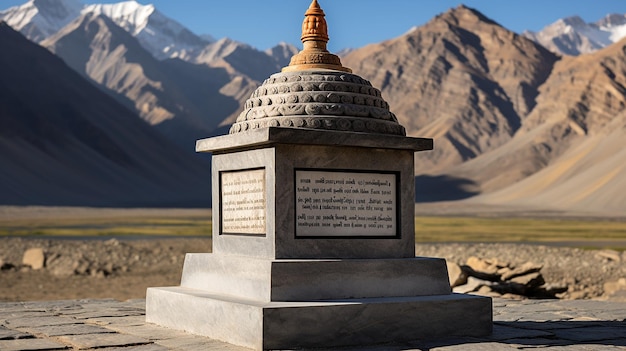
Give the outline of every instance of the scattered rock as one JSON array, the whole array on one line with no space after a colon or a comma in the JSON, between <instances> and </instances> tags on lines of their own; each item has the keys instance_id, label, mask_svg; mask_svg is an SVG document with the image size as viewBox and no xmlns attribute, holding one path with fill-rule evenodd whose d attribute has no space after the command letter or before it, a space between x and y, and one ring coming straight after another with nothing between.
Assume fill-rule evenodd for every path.
<instances>
[{"instance_id":1,"label":"scattered rock","mask_svg":"<svg viewBox=\"0 0 626 351\"><path fill-rule=\"evenodd\" d=\"M462 268L457 264L453 262L446 261L446 262L450 284L452 288L462 285L466 284L468 276L466 272L462 270Z\"/></svg>"},{"instance_id":2,"label":"scattered rock","mask_svg":"<svg viewBox=\"0 0 626 351\"><path fill-rule=\"evenodd\" d=\"M499 271L501 280L509 280L519 276L523 276L532 273L538 272L542 269L542 265L535 264L531 262L527 262L521 266L512 269L507 267Z\"/></svg>"},{"instance_id":3,"label":"scattered rock","mask_svg":"<svg viewBox=\"0 0 626 351\"><path fill-rule=\"evenodd\" d=\"M74 268L74 273L80 275L85 275L89 273L89 271L91 264L88 260L83 257L74 262L73 266Z\"/></svg>"},{"instance_id":4,"label":"scattered rock","mask_svg":"<svg viewBox=\"0 0 626 351\"><path fill-rule=\"evenodd\" d=\"M621 278L615 281L606 282L603 287L605 296L609 299L615 300L616 296L622 297L626 297L626 278Z\"/></svg>"},{"instance_id":5,"label":"scattered rock","mask_svg":"<svg viewBox=\"0 0 626 351\"><path fill-rule=\"evenodd\" d=\"M542 275L538 272L530 273L522 276L518 276L510 280L511 283L522 285L530 289L538 287L544 284L545 282Z\"/></svg>"},{"instance_id":6,"label":"scattered rock","mask_svg":"<svg viewBox=\"0 0 626 351\"><path fill-rule=\"evenodd\" d=\"M496 281L500 280L499 270L508 266L500 264L497 259L484 259L472 256L467 259L465 269L467 274L478 278L487 280Z\"/></svg>"},{"instance_id":7,"label":"scattered rock","mask_svg":"<svg viewBox=\"0 0 626 351\"><path fill-rule=\"evenodd\" d=\"M463 285L455 287L452 292L459 293L468 293L478 291L481 287L485 286L489 286L494 283L490 281L481 279L471 276L467 278L467 283Z\"/></svg>"},{"instance_id":8,"label":"scattered rock","mask_svg":"<svg viewBox=\"0 0 626 351\"><path fill-rule=\"evenodd\" d=\"M45 265L45 256L44 252L42 248L31 248L26 250L23 256L22 264L26 266L30 266L34 270L43 269Z\"/></svg>"},{"instance_id":9,"label":"scattered rock","mask_svg":"<svg viewBox=\"0 0 626 351\"><path fill-rule=\"evenodd\" d=\"M3 271L14 269L15 267L14 265L10 263L5 261L4 259L0 257L0 270Z\"/></svg>"},{"instance_id":10,"label":"scattered rock","mask_svg":"<svg viewBox=\"0 0 626 351\"><path fill-rule=\"evenodd\" d=\"M622 260L622 256L619 251L611 250L602 250L595 253L600 257L605 258L609 260L617 262L621 262Z\"/></svg>"},{"instance_id":11,"label":"scattered rock","mask_svg":"<svg viewBox=\"0 0 626 351\"><path fill-rule=\"evenodd\" d=\"M51 258L47 268L50 273L56 276L66 277L71 276L75 274L75 260L67 255L57 255L53 258Z\"/></svg>"},{"instance_id":12,"label":"scattered rock","mask_svg":"<svg viewBox=\"0 0 626 351\"><path fill-rule=\"evenodd\" d=\"M496 259L484 259L473 256L468 258L464 271L468 276L466 284L456 286L453 292L462 293L474 292L481 295L490 296L507 296L514 295L520 298L526 297L541 298L554 298L557 293L562 293L568 289L546 287L544 278L540 272L542 266L529 261L517 267L507 262L503 262Z\"/></svg>"}]
</instances>

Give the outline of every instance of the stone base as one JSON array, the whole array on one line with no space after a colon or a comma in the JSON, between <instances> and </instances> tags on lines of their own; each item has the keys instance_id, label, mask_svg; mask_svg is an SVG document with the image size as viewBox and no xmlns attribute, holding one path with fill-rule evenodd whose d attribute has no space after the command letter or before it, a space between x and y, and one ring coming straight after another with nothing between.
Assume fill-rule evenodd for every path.
<instances>
[{"instance_id":1,"label":"stone base","mask_svg":"<svg viewBox=\"0 0 626 351\"><path fill-rule=\"evenodd\" d=\"M148 288L146 300L146 321L164 326L259 350L370 345L392 342L400 342L456 336L484 336L490 334L492 329L492 306L490 298L456 294L410 297L369 298L296 302L264 302L256 300L247 300L225 295L213 295L201 290L183 287Z\"/></svg>"},{"instance_id":2,"label":"stone base","mask_svg":"<svg viewBox=\"0 0 626 351\"><path fill-rule=\"evenodd\" d=\"M191 253L186 255L181 282L182 287L200 290L213 295L223 296L235 296L241 299L265 302L276 301L288 301L335 300L343 299L443 295L452 293L448 278L445 259L419 257L396 259L268 259L210 253Z\"/></svg>"}]
</instances>

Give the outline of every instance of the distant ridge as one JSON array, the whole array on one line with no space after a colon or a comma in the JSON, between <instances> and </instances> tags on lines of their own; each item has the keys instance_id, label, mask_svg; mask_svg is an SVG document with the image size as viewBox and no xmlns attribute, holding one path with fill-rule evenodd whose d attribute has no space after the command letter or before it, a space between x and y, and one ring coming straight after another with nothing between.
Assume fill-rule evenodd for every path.
<instances>
[{"instance_id":1,"label":"distant ridge","mask_svg":"<svg viewBox=\"0 0 626 351\"><path fill-rule=\"evenodd\" d=\"M63 59L70 67L104 87L122 102L133 108L148 122L169 138L192 152L195 140L206 136L213 130L228 116L239 109L239 101L220 90L232 81L233 76L221 68L212 68L205 65L196 65L177 59L159 61L140 45L138 41L106 16L87 13L76 19L58 32L40 43L45 47Z\"/></svg>"},{"instance_id":2,"label":"distant ridge","mask_svg":"<svg viewBox=\"0 0 626 351\"><path fill-rule=\"evenodd\" d=\"M538 32L525 31L523 35L539 43L554 52L563 55L576 56L582 54L591 53L606 47L626 37L626 14L610 14L595 23L585 23L583 19L578 16L574 16L561 19L545 27Z\"/></svg>"},{"instance_id":3,"label":"distant ridge","mask_svg":"<svg viewBox=\"0 0 626 351\"><path fill-rule=\"evenodd\" d=\"M409 136L435 137L435 151L418 155L416 169L417 173L434 174L477 157L483 153L497 148L510 140L520 127L524 118L535 105L539 86L545 81L558 57L537 44L502 27L477 11L464 6L460 6L436 17L425 25L414 29L397 38L352 51L342 59L345 66L352 68L355 73L363 76L379 87L402 125L406 127Z\"/></svg>"},{"instance_id":4,"label":"distant ridge","mask_svg":"<svg viewBox=\"0 0 626 351\"><path fill-rule=\"evenodd\" d=\"M208 164L203 164L168 141L134 114L85 80L47 50L29 41L6 24L0 22L0 49L9 51L12 55L0 55L0 166L0 204L21 205L61 205L84 206L209 206L209 190L203 185L209 176Z\"/></svg>"}]
</instances>

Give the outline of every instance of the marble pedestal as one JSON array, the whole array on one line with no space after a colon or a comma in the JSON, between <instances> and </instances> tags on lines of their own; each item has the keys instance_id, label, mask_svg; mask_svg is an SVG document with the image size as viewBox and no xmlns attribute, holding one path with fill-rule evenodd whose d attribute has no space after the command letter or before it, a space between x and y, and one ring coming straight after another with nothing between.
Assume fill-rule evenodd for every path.
<instances>
[{"instance_id":1,"label":"marble pedestal","mask_svg":"<svg viewBox=\"0 0 626 351\"><path fill-rule=\"evenodd\" d=\"M483 336L491 334L491 317L492 311L490 299L458 294L412 297L378 298L292 302L266 302L245 300L230 296L213 295L199 290L181 287L149 288L147 298L147 321L257 350L287 349L372 345L391 342L401 342L459 336Z\"/></svg>"},{"instance_id":2,"label":"marble pedestal","mask_svg":"<svg viewBox=\"0 0 626 351\"><path fill-rule=\"evenodd\" d=\"M432 139L338 131L268 127L198 141L196 151L212 152L213 224L213 253L187 254L180 287L148 288L146 300L146 318L148 322L186 331L258 350L355 346L455 336L482 336L490 333L492 325L491 298L452 294L444 259L415 257L414 194L414 152L433 149Z\"/></svg>"},{"instance_id":3,"label":"marble pedestal","mask_svg":"<svg viewBox=\"0 0 626 351\"><path fill-rule=\"evenodd\" d=\"M187 254L181 287L148 288L146 314L148 322L186 331L258 350L366 345L457 336L483 336L491 333L492 306L489 298L451 293L444 260L428 258L327 260L322 259L292 260L253 259L236 256L208 254Z\"/></svg>"}]
</instances>

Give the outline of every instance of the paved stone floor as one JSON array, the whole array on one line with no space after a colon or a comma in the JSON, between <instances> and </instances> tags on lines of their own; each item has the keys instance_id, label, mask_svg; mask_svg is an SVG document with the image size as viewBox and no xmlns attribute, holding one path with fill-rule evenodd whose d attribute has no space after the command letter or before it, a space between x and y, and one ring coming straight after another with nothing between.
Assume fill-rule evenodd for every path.
<instances>
[{"instance_id":1,"label":"paved stone floor","mask_svg":"<svg viewBox=\"0 0 626 351\"><path fill-rule=\"evenodd\" d=\"M0 351L23 350L137 350L141 351L166 350L249 350L209 339L172 330L145 323L145 300L134 300L122 302L114 300L76 300L66 301L11 303L0 303ZM381 345L374 347L347 348L342 350L395 351L427 350L432 351L473 351L544 349L564 351L595 350L626 350L626 303L579 300L573 301L541 300L515 301L496 299L494 303L494 334L484 338L470 338L450 339L399 345Z\"/></svg>"}]
</instances>

